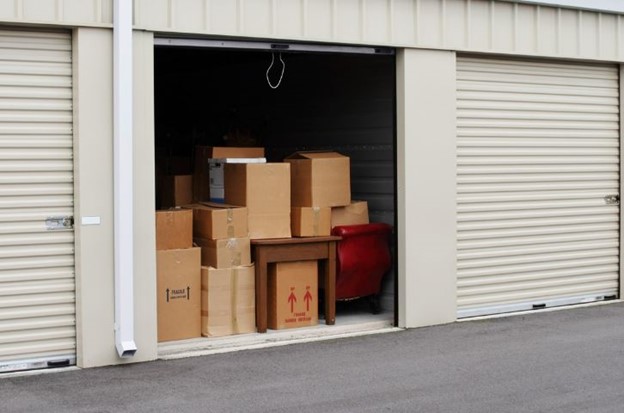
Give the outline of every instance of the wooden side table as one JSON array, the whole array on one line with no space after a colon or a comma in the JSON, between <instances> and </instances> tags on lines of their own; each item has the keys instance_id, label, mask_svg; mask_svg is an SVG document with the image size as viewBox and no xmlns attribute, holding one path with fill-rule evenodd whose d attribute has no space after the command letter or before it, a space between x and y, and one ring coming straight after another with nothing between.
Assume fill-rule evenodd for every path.
<instances>
[{"instance_id":1,"label":"wooden side table","mask_svg":"<svg viewBox=\"0 0 624 413\"><path fill-rule=\"evenodd\" d=\"M325 322L329 325L335 324L335 295L336 273L336 243L342 237L334 236L325 236L323 237L289 238L277 239L263 239L251 240L252 258L255 262L256 304L256 324L258 333L265 333L267 329L268 296L268 267L269 263L309 260L319 260L319 276L323 277L325 289Z\"/></svg>"}]
</instances>

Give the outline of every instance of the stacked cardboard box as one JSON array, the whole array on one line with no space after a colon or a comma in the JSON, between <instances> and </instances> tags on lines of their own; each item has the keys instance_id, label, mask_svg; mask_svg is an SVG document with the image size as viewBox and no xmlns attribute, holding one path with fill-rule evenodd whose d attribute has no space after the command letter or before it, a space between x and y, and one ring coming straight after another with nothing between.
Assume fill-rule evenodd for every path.
<instances>
[{"instance_id":1,"label":"stacked cardboard box","mask_svg":"<svg viewBox=\"0 0 624 413\"><path fill-rule=\"evenodd\" d=\"M292 231L295 236L319 236L330 235L331 227L331 210L336 207L342 207L350 204L351 200L350 177L350 162L349 158L336 152L297 152L284 159L291 165L292 214Z\"/></svg>"},{"instance_id":2,"label":"stacked cardboard box","mask_svg":"<svg viewBox=\"0 0 624 413\"><path fill-rule=\"evenodd\" d=\"M197 146L195 149L194 162L193 185L193 201L209 201L211 197L210 189L211 185L211 178L210 171L211 159L234 158L264 158L264 148L258 147L225 147ZM219 185L218 178L213 184L213 188L217 189ZM215 193L213 198L224 198L219 194Z\"/></svg>"},{"instance_id":3,"label":"stacked cardboard box","mask_svg":"<svg viewBox=\"0 0 624 413\"><path fill-rule=\"evenodd\" d=\"M350 225L369 224L368 206L367 201L352 201L349 205L340 207L331 208L331 228L337 226Z\"/></svg>"},{"instance_id":4,"label":"stacked cardboard box","mask_svg":"<svg viewBox=\"0 0 624 413\"><path fill-rule=\"evenodd\" d=\"M175 209L156 212L157 279L157 311L158 341L164 341L186 339L200 336L201 331L200 318L200 289L201 284L200 275L200 248L194 248L192 242L192 210Z\"/></svg>"},{"instance_id":5,"label":"stacked cardboard box","mask_svg":"<svg viewBox=\"0 0 624 413\"><path fill-rule=\"evenodd\" d=\"M210 337L255 332L255 274L250 255L250 240L248 236L247 208L222 204L200 203L188 206L193 209L193 221L194 243L201 247L201 334Z\"/></svg>"},{"instance_id":6,"label":"stacked cardboard box","mask_svg":"<svg viewBox=\"0 0 624 413\"><path fill-rule=\"evenodd\" d=\"M225 164L225 200L227 204L246 206L248 213L249 235L251 239L282 238L289 238L291 234L291 224L290 220L291 208L290 164L286 163L259 163L255 164Z\"/></svg>"}]
</instances>

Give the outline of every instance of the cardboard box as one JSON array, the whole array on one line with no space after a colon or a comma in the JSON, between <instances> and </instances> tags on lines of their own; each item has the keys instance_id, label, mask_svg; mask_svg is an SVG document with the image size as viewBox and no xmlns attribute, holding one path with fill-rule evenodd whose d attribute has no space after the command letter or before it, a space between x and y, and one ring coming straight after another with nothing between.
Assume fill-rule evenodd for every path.
<instances>
[{"instance_id":1,"label":"cardboard box","mask_svg":"<svg viewBox=\"0 0 624 413\"><path fill-rule=\"evenodd\" d=\"M266 163L266 158L214 158L208 160L209 166L210 188L210 200L213 202L217 202L224 203L224 166L228 163Z\"/></svg>"},{"instance_id":2,"label":"cardboard box","mask_svg":"<svg viewBox=\"0 0 624 413\"><path fill-rule=\"evenodd\" d=\"M291 227L292 235L300 237L325 236L330 235L331 229L330 223L331 219L331 208L327 207L293 207L291 210Z\"/></svg>"},{"instance_id":3,"label":"cardboard box","mask_svg":"<svg viewBox=\"0 0 624 413\"><path fill-rule=\"evenodd\" d=\"M272 329L281 329L314 325L318 324L318 265L316 260L302 261L269 264L268 291L268 327Z\"/></svg>"},{"instance_id":4,"label":"cardboard box","mask_svg":"<svg viewBox=\"0 0 624 413\"><path fill-rule=\"evenodd\" d=\"M161 189L161 208L177 207L191 203L193 198L193 175L167 175L162 178Z\"/></svg>"},{"instance_id":5,"label":"cardboard box","mask_svg":"<svg viewBox=\"0 0 624 413\"><path fill-rule=\"evenodd\" d=\"M193 177L193 202L206 201L210 201L210 188L209 167L208 160L212 158L261 158L265 156L264 148L260 147L223 147L201 146L195 146Z\"/></svg>"},{"instance_id":6,"label":"cardboard box","mask_svg":"<svg viewBox=\"0 0 624 413\"><path fill-rule=\"evenodd\" d=\"M311 207L332 207L349 205L351 200L350 177L350 162L349 158L336 152L296 152L285 159L291 166L291 178L292 206Z\"/></svg>"},{"instance_id":7,"label":"cardboard box","mask_svg":"<svg viewBox=\"0 0 624 413\"><path fill-rule=\"evenodd\" d=\"M254 265L221 269L205 267L201 268L201 331L203 336L214 337L236 334L251 333L256 331L255 306L255 274Z\"/></svg>"},{"instance_id":8,"label":"cardboard box","mask_svg":"<svg viewBox=\"0 0 624 413\"><path fill-rule=\"evenodd\" d=\"M342 207L336 207L331 209L331 227L343 225L352 225L369 224L368 206L366 201L353 201L350 205Z\"/></svg>"},{"instance_id":9,"label":"cardboard box","mask_svg":"<svg viewBox=\"0 0 624 413\"><path fill-rule=\"evenodd\" d=\"M164 341L186 339L201 336L201 298L200 249L196 248L165 250L157 251L157 314L158 342Z\"/></svg>"},{"instance_id":10,"label":"cardboard box","mask_svg":"<svg viewBox=\"0 0 624 413\"><path fill-rule=\"evenodd\" d=\"M246 206L248 210L249 237L253 239L276 238L286 238L291 236L290 207L290 165L286 163L266 163L262 164L225 164L225 199L227 204Z\"/></svg>"},{"instance_id":11,"label":"cardboard box","mask_svg":"<svg viewBox=\"0 0 624 413\"><path fill-rule=\"evenodd\" d=\"M171 209L173 210L156 211L156 250L178 249L189 248L193 246L193 211L188 209Z\"/></svg>"},{"instance_id":12,"label":"cardboard box","mask_svg":"<svg viewBox=\"0 0 624 413\"><path fill-rule=\"evenodd\" d=\"M202 266L210 266L218 269L251 264L250 249L250 238L232 238L215 240L207 239L195 238L194 241L197 246L201 247L201 262Z\"/></svg>"},{"instance_id":13,"label":"cardboard box","mask_svg":"<svg viewBox=\"0 0 624 413\"><path fill-rule=\"evenodd\" d=\"M193 236L197 238L215 239L248 237L248 215L247 208L217 203L199 203L183 206L193 210Z\"/></svg>"}]
</instances>

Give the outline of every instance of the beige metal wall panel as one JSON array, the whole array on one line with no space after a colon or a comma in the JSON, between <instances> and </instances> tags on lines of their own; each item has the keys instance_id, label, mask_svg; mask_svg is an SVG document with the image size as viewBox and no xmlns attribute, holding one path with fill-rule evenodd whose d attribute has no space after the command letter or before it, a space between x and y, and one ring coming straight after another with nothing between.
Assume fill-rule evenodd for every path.
<instances>
[{"instance_id":1,"label":"beige metal wall panel","mask_svg":"<svg viewBox=\"0 0 624 413\"><path fill-rule=\"evenodd\" d=\"M397 54L397 133L398 239L399 261L398 281L399 325L403 327L416 327L456 321L456 271L455 264L456 244L455 240L456 226L455 188L456 130L455 54L451 52L405 49Z\"/></svg>"},{"instance_id":2,"label":"beige metal wall panel","mask_svg":"<svg viewBox=\"0 0 624 413\"><path fill-rule=\"evenodd\" d=\"M11 23L27 23L61 25L92 26L112 26L112 0L0 0L0 22Z\"/></svg>"},{"instance_id":3,"label":"beige metal wall panel","mask_svg":"<svg viewBox=\"0 0 624 413\"><path fill-rule=\"evenodd\" d=\"M74 237L72 226L50 229L50 217L73 217L72 81L71 40L69 32L46 32L14 31L2 29L0 33L0 351L0 371L19 369L31 366L35 363L64 359L74 362L76 349L74 253Z\"/></svg>"},{"instance_id":4,"label":"beige metal wall panel","mask_svg":"<svg viewBox=\"0 0 624 413\"><path fill-rule=\"evenodd\" d=\"M152 83L153 60L150 56L153 50L153 39L150 33L134 33L135 73L135 148L137 181L134 186L137 205L135 219L135 233L142 235L135 238L135 338L138 350L133 358L120 359L115 348L114 323L114 261L113 238L113 61L113 36L111 30L94 28L82 28L74 30L74 124L76 177L75 182L76 204L76 260L78 343L77 363L81 368L152 360L156 358L155 252L154 247L154 205L147 200L153 199L153 175L147 176L148 171L153 171L153 135L149 125L153 125L152 92L143 88ZM82 225L82 217L96 217L101 220L99 225Z\"/></svg>"},{"instance_id":5,"label":"beige metal wall panel","mask_svg":"<svg viewBox=\"0 0 624 413\"><path fill-rule=\"evenodd\" d=\"M503 54L617 61L624 60L624 37L621 15L495 0L168 0L135 0L135 27L156 32L189 33L199 35L252 37L292 40L426 48Z\"/></svg>"},{"instance_id":6,"label":"beige metal wall panel","mask_svg":"<svg viewBox=\"0 0 624 413\"><path fill-rule=\"evenodd\" d=\"M457 132L458 246L457 259L459 316L467 316L533 308L533 305L584 302L619 295L619 205L607 203L605 196L620 193L620 152L619 77L617 67L461 57L458 61L457 84Z\"/></svg>"}]
</instances>

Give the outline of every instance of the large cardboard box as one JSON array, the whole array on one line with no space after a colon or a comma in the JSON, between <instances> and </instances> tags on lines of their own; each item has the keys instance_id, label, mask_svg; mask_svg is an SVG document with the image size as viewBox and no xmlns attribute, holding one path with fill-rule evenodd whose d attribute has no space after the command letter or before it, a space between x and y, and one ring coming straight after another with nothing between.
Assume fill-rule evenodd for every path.
<instances>
[{"instance_id":1,"label":"large cardboard box","mask_svg":"<svg viewBox=\"0 0 624 413\"><path fill-rule=\"evenodd\" d=\"M248 237L248 215L247 208L230 205L215 203L198 203L184 206L186 208L193 210L193 236L199 238L214 239L233 238Z\"/></svg>"},{"instance_id":2,"label":"large cardboard box","mask_svg":"<svg viewBox=\"0 0 624 413\"><path fill-rule=\"evenodd\" d=\"M177 207L191 203L193 198L193 175L167 175L162 178L161 189L161 208Z\"/></svg>"},{"instance_id":3,"label":"large cardboard box","mask_svg":"<svg viewBox=\"0 0 624 413\"><path fill-rule=\"evenodd\" d=\"M221 269L205 267L201 268L201 286L202 290L201 299L201 331L203 336L213 337L256 332L255 315L255 276L254 265Z\"/></svg>"},{"instance_id":4,"label":"large cardboard box","mask_svg":"<svg viewBox=\"0 0 624 413\"><path fill-rule=\"evenodd\" d=\"M201 262L202 266L210 266L218 269L251 264L250 249L250 239L246 237L244 238L231 238L215 240L207 239L195 238L194 241L197 246L201 247Z\"/></svg>"},{"instance_id":5,"label":"large cardboard box","mask_svg":"<svg viewBox=\"0 0 624 413\"><path fill-rule=\"evenodd\" d=\"M201 336L201 298L200 249L196 248L165 250L157 251L157 312L158 342L164 341L186 339Z\"/></svg>"},{"instance_id":6,"label":"large cardboard box","mask_svg":"<svg viewBox=\"0 0 624 413\"><path fill-rule=\"evenodd\" d=\"M188 209L171 209L173 210L156 211L156 250L178 249L189 248L193 246L193 211Z\"/></svg>"},{"instance_id":7,"label":"large cardboard box","mask_svg":"<svg viewBox=\"0 0 624 413\"><path fill-rule=\"evenodd\" d=\"M210 189L209 166L208 160L212 158L261 158L265 156L264 148L260 147L223 147L201 146L195 146L193 177L193 202L210 201Z\"/></svg>"},{"instance_id":8,"label":"large cardboard box","mask_svg":"<svg viewBox=\"0 0 624 413\"><path fill-rule=\"evenodd\" d=\"M348 205L351 200L350 177L350 162L349 158L336 152L296 152L285 159L291 166L291 176L292 206L313 207L331 207Z\"/></svg>"},{"instance_id":9,"label":"large cardboard box","mask_svg":"<svg viewBox=\"0 0 624 413\"><path fill-rule=\"evenodd\" d=\"M224 187L224 166L228 163L266 163L266 158L213 158L208 160L209 165L210 187L210 200L213 202L218 202L223 203L225 194Z\"/></svg>"},{"instance_id":10,"label":"large cardboard box","mask_svg":"<svg viewBox=\"0 0 624 413\"><path fill-rule=\"evenodd\" d=\"M293 236L302 237L325 236L330 235L331 229L330 225L331 215L331 208L327 207L293 207L291 210L291 228Z\"/></svg>"},{"instance_id":11,"label":"large cardboard box","mask_svg":"<svg viewBox=\"0 0 624 413\"><path fill-rule=\"evenodd\" d=\"M343 225L351 225L368 224L369 222L368 205L366 201L353 201L350 205L342 207L336 207L331 209L331 228Z\"/></svg>"},{"instance_id":12,"label":"large cardboard box","mask_svg":"<svg viewBox=\"0 0 624 413\"><path fill-rule=\"evenodd\" d=\"M227 204L246 206L248 211L249 238L254 239L277 238L286 238L291 236L290 207L290 165L286 163L266 163L262 164L225 164L225 200Z\"/></svg>"},{"instance_id":13,"label":"large cardboard box","mask_svg":"<svg viewBox=\"0 0 624 413\"><path fill-rule=\"evenodd\" d=\"M318 324L318 265L316 260L302 261L275 263L269 265L268 290L268 327L272 329L281 329L314 325Z\"/></svg>"}]
</instances>

